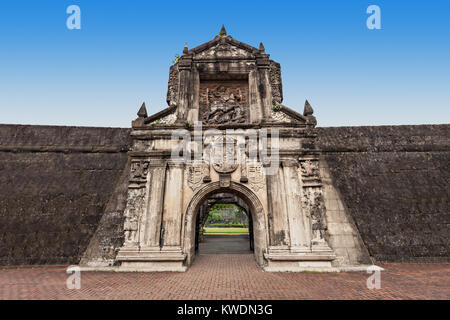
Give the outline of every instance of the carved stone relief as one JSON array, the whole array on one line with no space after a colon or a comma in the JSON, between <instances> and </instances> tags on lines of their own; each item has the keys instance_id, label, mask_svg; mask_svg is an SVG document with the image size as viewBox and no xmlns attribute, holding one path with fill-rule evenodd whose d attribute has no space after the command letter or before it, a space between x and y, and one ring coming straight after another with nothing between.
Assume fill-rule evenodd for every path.
<instances>
[{"instance_id":1,"label":"carved stone relief","mask_svg":"<svg viewBox=\"0 0 450 320\"><path fill-rule=\"evenodd\" d=\"M178 80L179 74L178 70L177 65L173 65L175 66L171 66L169 74L168 86L167 97L166 99L169 106L175 106L177 105L178 85Z\"/></svg>"},{"instance_id":2,"label":"carved stone relief","mask_svg":"<svg viewBox=\"0 0 450 320\"><path fill-rule=\"evenodd\" d=\"M288 122L288 123L292 122L292 119L287 115L283 112L279 111L276 112L272 110L271 113L271 118L277 122Z\"/></svg>"},{"instance_id":3,"label":"carved stone relief","mask_svg":"<svg viewBox=\"0 0 450 320\"><path fill-rule=\"evenodd\" d=\"M198 162L200 163L195 163L191 165L187 166L186 171L185 169L186 174L186 178L189 186L193 191L197 189L202 185L204 176L205 176L205 164L202 162Z\"/></svg>"},{"instance_id":4,"label":"carved stone relief","mask_svg":"<svg viewBox=\"0 0 450 320\"><path fill-rule=\"evenodd\" d=\"M318 177L319 173L318 161L307 160L305 161L300 162L301 168L301 173L303 177Z\"/></svg>"},{"instance_id":5,"label":"carved stone relief","mask_svg":"<svg viewBox=\"0 0 450 320\"><path fill-rule=\"evenodd\" d=\"M241 57L252 58L255 56L246 50L233 45L226 43L220 42L208 49L200 52L195 55L195 59L209 59L226 58Z\"/></svg>"},{"instance_id":6,"label":"carved stone relief","mask_svg":"<svg viewBox=\"0 0 450 320\"><path fill-rule=\"evenodd\" d=\"M149 166L149 162L147 161L134 161L136 162L132 162L131 167L130 181L133 182L141 183L145 182L147 177Z\"/></svg>"},{"instance_id":7,"label":"carved stone relief","mask_svg":"<svg viewBox=\"0 0 450 320\"><path fill-rule=\"evenodd\" d=\"M212 164L214 169L219 173L230 173L236 170L238 166L237 147L237 141L233 137L227 136L220 136L214 140L212 148Z\"/></svg>"},{"instance_id":8,"label":"carved stone relief","mask_svg":"<svg viewBox=\"0 0 450 320\"><path fill-rule=\"evenodd\" d=\"M272 101L273 105L278 105L282 103L283 99L282 90L281 71L280 66L279 64L272 61L271 60L270 67L270 74L269 72L272 95Z\"/></svg>"},{"instance_id":9,"label":"carved stone relief","mask_svg":"<svg viewBox=\"0 0 450 320\"><path fill-rule=\"evenodd\" d=\"M325 218L326 209L324 204L323 193L321 188L308 187L303 189L302 200L302 205L307 215L311 220L311 226L313 238L310 242L314 245L319 245L325 243L325 232L327 229Z\"/></svg>"},{"instance_id":10,"label":"carved stone relief","mask_svg":"<svg viewBox=\"0 0 450 320\"><path fill-rule=\"evenodd\" d=\"M140 216L144 208L145 188L129 188L128 193L127 205L125 211L124 233L125 239L125 245L133 245L138 242L137 235L138 227Z\"/></svg>"},{"instance_id":11,"label":"carved stone relief","mask_svg":"<svg viewBox=\"0 0 450 320\"><path fill-rule=\"evenodd\" d=\"M138 226L140 217L144 209L145 194L146 190L145 186L149 169L149 161L134 161L131 163L130 178L130 183L128 191L127 202L125 210L124 233L126 246L134 245L138 242L137 237Z\"/></svg>"},{"instance_id":12,"label":"carved stone relief","mask_svg":"<svg viewBox=\"0 0 450 320\"><path fill-rule=\"evenodd\" d=\"M176 113L172 113L168 115L159 119L158 118L159 124L172 124L176 122L177 118L177 117Z\"/></svg>"},{"instance_id":13,"label":"carved stone relief","mask_svg":"<svg viewBox=\"0 0 450 320\"><path fill-rule=\"evenodd\" d=\"M262 165L261 163L249 162L247 164L248 172L248 176L249 184L252 189L257 192L264 187L264 177Z\"/></svg>"},{"instance_id":14,"label":"carved stone relief","mask_svg":"<svg viewBox=\"0 0 450 320\"><path fill-rule=\"evenodd\" d=\"M248 82L245 80L237 80L233 81L203 81L200 85L200 118L203 123L208 124L244 123L248 121L249 115L248 111L249 107L248 102Z\"/></svg>"}]
</instances>

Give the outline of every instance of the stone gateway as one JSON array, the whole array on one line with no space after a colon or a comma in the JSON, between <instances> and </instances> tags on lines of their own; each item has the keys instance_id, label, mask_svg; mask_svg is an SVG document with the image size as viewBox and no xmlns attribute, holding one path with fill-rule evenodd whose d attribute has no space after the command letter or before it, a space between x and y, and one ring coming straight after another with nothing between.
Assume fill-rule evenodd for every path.
<instances>
[{"instance_id":1,"label":"stone gateway","mask_svg":"<svg viewBox=\"0 0 450 320\"><path fill-rule=\"evenodd\" d=\"M337 270L366 270L363 266L377 262L450 262L450 203L449 199L450 163L450 124L317 128L313 108L306 100L302 115L283 105L281 65L270 59L262 44L256 48L240 42L227 35L224 28L213 40L190 50L186 46L181 57L170 67L166 109L149 117L144 103L130 128L113 128L0 124L0 265L79 265L86 270L184 271L191 266L207 241L201 241L201 231L207 220L212 205L234 203L247 218L249 228L248 245L244 241L245 252L253 252L256 263L266 271Z\"/></svg>"},{"instance_id":2,"label":"stone gateway","mask_svg":"<svg viewBox=\"0 0 450 320\"><path fill-rule=\"evenodd\" d=\"M208 42L190 50L186 45L180 58L170 69L167 99L168 108L149 117L144 103L139 111L137 120L133 121L131 135L133 140L129 155L130 168L124 227L124 243L114 260L120 270L155 271L185 271L195 259L199 227L205 220L205 204L218 195L231 197L244 208L249 216L252 248L256 262L267 271L334 270L338 267L371 262L350 219L339 227L350 231L352 239L343 245L346 256L330 247L330 234L327 227L327 211L321 174L320 153L316 146L316 122L311 105L306 101L302 115L283 105L282 85L280 64L270 59L262 44L256 48L238 41L227 35L224 26L217 37Z\"/></svg>"}]
</instances>

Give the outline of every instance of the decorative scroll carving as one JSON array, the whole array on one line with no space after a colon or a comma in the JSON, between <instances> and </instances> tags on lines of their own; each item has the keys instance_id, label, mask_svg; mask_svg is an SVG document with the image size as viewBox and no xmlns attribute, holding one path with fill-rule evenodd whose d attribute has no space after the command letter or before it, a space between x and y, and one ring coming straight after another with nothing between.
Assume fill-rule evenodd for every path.
<instances>
[{"instance_id":1,"label":"decorative scroll carving","mask_svg":"<svg viewBox=\"0 0 450 320\"><path fill-rule=\"evenodd\" d=\"M244 80L240 80L238 81L224 81L220 82L212 81L205 81L200 84L200 118L203 123L210 124L241 123L247 122L249 117L248 110L248 83Z\"/></svg>"},{"instance_id":2,"label":"decorative scroll carving","mask_svg":"<svg viewBox=\"0 0 450 320\"><path fill-rule=\"evenodd\" d=\"M145 188L131 188L128 190L128 194L127 205L125 211L124 233L125 239L125 245L134 245L138 242L137 235L139 221L140 215L143 211L144 207Z\"/></svg>"},{"instance_id":3,"label":"decorative scroll carving","mask_svg":"<svg viewBox=\"0 0 450 320\"><path fill-rule=\"evenodd\" d=\"M307 161L301 161L301 172L303 177L317 177L319 176L319 172L318 161L305 160Z\"/></svg>"},{"instance_id":4,"label":"decorative scroll carving","mask_svg":"<svg viewBox=\"0 0 450 320\"><path fill-rule=\"evenodd\" d=\"M219 173L230 173L236 170L238 166L237 151L237 141L233 137L227 136L219 136L214 142L212 147L213 157L213 168Z\"/></svg>"},{"instance_id":5,"label":"decorative scroll carving","mask_svg":"<svg viewBox=\"0 0 450 320\"><path fill-rule=\"evenodd\" d=\"M176 64L170 67L168 85L167 98L166 99L169 106L176 106L177 104L178 88L178 84L179 72Z\"/></svg>"},{"instance_id":6,"label":"decorative scroll carving","mask_svg":"<svg viewBox=\"0 0 450 320\"><path fill-rule=\"evenodd\" d=\"M272 104L274 105L278 105L282 103L283 99L282 90L281 69L279 64L271 60L270 65L270 74L269 72L272 95Z\"/></svg>"},{"instance_id":7,"label":"decorative scroll carving","mask_svg":"<svg viewBox=\"0 0 450 320\"><path fill-rule=\"evenodd\" d=\"M248 176L250 187L255 191L257 192L264 187L264 176L261 163L250 162L247 164L248 172Z\"/></svg>"},{"instance_id":8,"label":"decorative scroll carving","mask_svg":"<svg viewBox=\"0 0 450 320\"><path fill-rule=\"evenodd\" d=\"M303 187L306 187L321 186L321 181L319 169L319 164L318 159L304 159L300 158L300 171L302 179Z\"/></svg>"},{"instance_id":9,"label":"decorative scroll carving","mask_svg":"<svg viewBox=\"0 0 450 320\"><path fill-rule=\"evenodd\" d=\"M307 214L311 220L312 237L311 243L314 245L320 245L325 243L325 232L327 229L325 218L326 209L324 204L323 193L321 188L304 188L302 196L302 204Z\"/></svg>"},{"instance_id":10,"label":"decorative scroll carving","mask_svg":"<svg viewBox=\"0 0 450 320\"><path fill-rule=\"evenodd\" d=\"M187 180L189 186L193 191L199 188L202 184L203 183L205 164L201 162L202 163L195 163L187 167L186 173L187 177L186 176Z\"/></svg>"},{"instance_id":11,"label":"decorative scroll carving","mask_svg":"<svg viewBox=\"0 0 450 320\"><path fill-rule=\"evenodd\" d=\"M244 137L238 144L239 148L240 166L240 171L241 175L240 180L241 183L245 183L248 182L247 171L246 152L246 142Z\"/></svg>"},{"instance_id":12,"label":"decorative scroll carving","mask_svg":"<svg viewBox=\"0 0 450 320\"><path fill-rule=\"evenodd\" d=\"M130 178L130 184L128 190L127 204L125 210L125 218L124 227L125 245L130 246L134 245L138 242L137 233L140 216L144 209L144 201L146 189L145 186L149 169L149 161L134 161L131 163Z\"/></svg>"},{"instance_id":13,"label":"decorative scroll carving","mask_svg":"<svg viewBox=\"0 0 450 320\"><path fill-rule=\"evenodd\" d=\"M170 114L157 120L159 124L172 124L176 122L177 118L177 117L176 113L171 113L173 114Z\"/></svg>"},{"instance_id":14,"label":"decorative scroll carving","mask_svg":"<svg viewBox=\"0 0 450 320\"><path fill-rule=\"evenodd\" d=\"M132 162L131 167L130 181L139 183L146 182L149 166L149 162L147 161L134 161L136 162Z\"/></svg>"},{"instance_id":15,"label":"decorative scroll carving","mask_svg":"<svg viewBox=\"0 0 450 320\"><path fill-rule=\"evenodd\" d=\"M243 58L254 58L254 55L246 50L227 43L220 42L215 45L203 51L196 54L194 58L197 59L207 59L228 58L238 57Z\"/></svg>"},{"instance_id":16,"label":"decorative scroll carving","mask_svg":"<svg viewBox=\"0 0 450 320\"><path fill-rule=\"evenodd\" d=\"M292 118L287 115L283 112L282 111L278 111L276 112L272 110L271 113L271 118L277 122L288 122L288 123L292 122Z\"/></svg>"}]
</instances>

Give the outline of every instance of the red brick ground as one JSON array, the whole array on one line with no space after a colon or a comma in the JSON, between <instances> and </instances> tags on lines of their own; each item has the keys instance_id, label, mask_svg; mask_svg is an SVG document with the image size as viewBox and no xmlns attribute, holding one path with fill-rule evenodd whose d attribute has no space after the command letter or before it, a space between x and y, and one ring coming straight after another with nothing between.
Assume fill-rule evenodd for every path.
<instances>
[{"instance_id":1,"label":"red brick ground","mask_svg":"<svg viewBox=\"0 0 450 320\"><path fill-rule=\"evenodd\" d=\"M363 272L355 273L266 273L256 266L252 255L229 254L227 255L198 255L193 266L185 273L129 273L107 272L81 272L81 290L67 290L66 285L67 274L64 267L10 268L0 269L0 299L450 299L450 264L409 264L399 263L379 264L386 270L381 273L381 290L369 290L366 286L366 280L369 275Z\"/></svg>"}]
</instances>

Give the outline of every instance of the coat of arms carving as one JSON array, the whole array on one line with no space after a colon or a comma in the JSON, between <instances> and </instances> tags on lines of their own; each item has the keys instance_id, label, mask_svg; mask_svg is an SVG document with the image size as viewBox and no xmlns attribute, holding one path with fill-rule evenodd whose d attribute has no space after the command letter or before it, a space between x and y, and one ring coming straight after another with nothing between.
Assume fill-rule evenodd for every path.
<instances>
[{"instance_id":1,"label":"coat of arms carving","mask_svg":"<svg viewBox=\"0 0 450 320\"><path fill-rule=\"evenodd\" d=\"M238 166L237 149L237 140L232 137L226 136L228 137L219 136L213 143L212 149L213 155L213 168L219 173L231 173L236 170Z\"/></svg>"},{"instance_id":2,"label":"coat of arms carving","mask_svg":"<svg viewBox=\"0 0 450 320\"><path fill-rule=\"evenodd\" d=\"M258 191L263 188L264 184L264 176L262 168L262 165L259 163L249 163L247 164L248 172L248 177L249 183L252 189L256 191Z\"/></svg>"},{"instance_id":3,"label":"coat of arms carving","mask_svg":"<svg viewBox=\"0 0 450 320\"><path fill-rule=\"evenodd\" d=\"M189 187L193 190L195 190L200 187L203 181L204 171L204 163L195 163L189 166L188 166L186 171L187 175L187 180Z\"/></svg>"}]
</instances>

